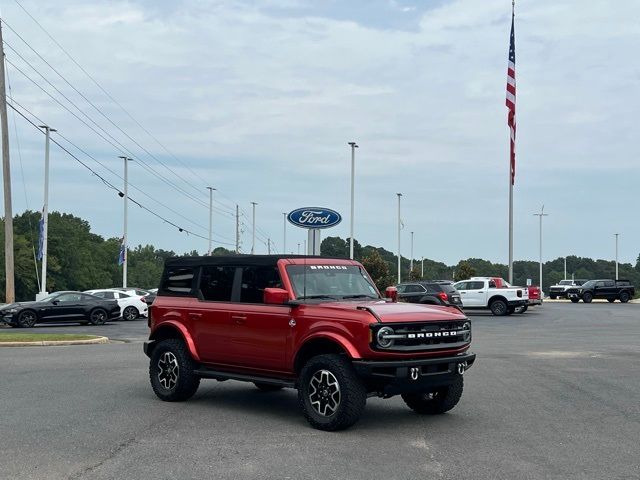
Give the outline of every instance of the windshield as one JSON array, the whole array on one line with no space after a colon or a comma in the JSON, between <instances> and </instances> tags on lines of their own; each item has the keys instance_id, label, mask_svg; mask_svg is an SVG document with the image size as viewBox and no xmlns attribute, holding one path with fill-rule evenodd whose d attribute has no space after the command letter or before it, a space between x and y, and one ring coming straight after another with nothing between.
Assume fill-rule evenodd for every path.
<instances>
[{"instance_id":1,"label":"windshield","mask_svg":"<svg viewBox=\"0 0 640 480\"><path fill-rule=\"evenodd\" d=\"M57 293L53 294L51 294L39 300L39 302L50 302L60 295Z\"/></svg>"},{"instance_id":2,"label":"windshield","mask_svg":"<svg viewBox=\"0 0 640 480\"><path fill-rule=\"evenodd\" d=\"M594 280L590 280L592 281L588 281L583 284L582 287L588 288L592 288L595 284L596 281Z\"/></svg>"},{"instance_id":3,"label":"windshield","mask_svg":"<svg viewBox=\"0 0 640 480\"><path fill-rule=\"evenodd\" d=\"M297 299L335 299L367 298L378 299L379 295L375 287L370 281L361 267L340 265L290 265L286 268Z\"/></svg>"},{"instance_id":4,"label":"windshield","mask_svg":"<svg viewBox=\"0 0 640 480\"><path fill-rule=\"evenodd\" d=\"M561 280L559 283L559 285L571 285L574 283L570 280Z\"/></svg>"}]
</instances>

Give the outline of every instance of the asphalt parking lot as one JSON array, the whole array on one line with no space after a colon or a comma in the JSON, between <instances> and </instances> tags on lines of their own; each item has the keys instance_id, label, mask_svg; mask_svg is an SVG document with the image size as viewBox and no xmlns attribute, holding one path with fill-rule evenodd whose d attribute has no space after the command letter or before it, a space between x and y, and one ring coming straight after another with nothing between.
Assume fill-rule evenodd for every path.
<instances>
[{"instance_id":1,"label":"asphalt parking lot","mask_svg":"<svg viewBox=\"0 0 640 480\"><path fill-rule=\"evenodd\" d=\"M398 479L421 478L470 479L640 479L640 304L591 304L549 303L520 315L499 317L473 313L474 345L478 360L465 377L465 392L461 403L448 414L427 418L412 413L398 397L388 400L370 398L364 416L356 426L344 432L329 433L313 430L298 412L294 390L264 393L247 383L204 381L195 397L187 403L163 403L155 397L148 383L147 362L141 343L146 336L146 321L119 322L99 327L38 327L33 331L90 332L127 342L88 346L0 348L0 428L2 440L0 478L15 479L273 479Z\"/></svg>"}]
</instances>

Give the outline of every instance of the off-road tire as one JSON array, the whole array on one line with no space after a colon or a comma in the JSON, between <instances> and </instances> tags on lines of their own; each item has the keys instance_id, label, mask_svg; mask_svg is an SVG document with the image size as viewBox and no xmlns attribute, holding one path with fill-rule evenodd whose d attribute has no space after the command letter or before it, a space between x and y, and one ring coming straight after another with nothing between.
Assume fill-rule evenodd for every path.
<instances>
[{"instance_id":1,"label":"off-road tire","mask_svg":"<svg viewBox=\"0 0 640 480\"><path fill-rule=\"evenodd\" d=\"M19 314L17 321L17 325L21 328L33 328L37 322L37 317L35 313L31 310L25 310Z\"/></svg>"},{"instance_id":2,"label":"off-road tire","mask_svg":"<svg viewBox=\"0 0 640 480\"><path fill-rule=\"evenodd\" d=\"M506 315L511 315L515 313L516 311L516 307L508 307L507 310Z\"/></svg>"},{"instance_id":3,"label":"off-road tire","mask_svg":"<svg viewBox=\"0 0 640 480\"><path fill-rule=\"evenodd\" d=\"M589 292L585 292L583 295L583 302L586 303L591 303L593 299L593 295Z\"/></svg>"},{"instance_id":4,"label":"off-road tire","mask_svg":"<svg viewBox=\"0 0 640 480\"><path fill-rule=\"evenodd\" d=\"M342 430L351 426L358 421L365 407L367 397L367 393L364 385L358 377L352 365L344 356L335 354L326 354L313 357L303 366L299 377L298 394L298 404L308 422L316 429L328 431ZM333 413L326 415L328 406L324 407L324 415L317 410L312 404L310 398L314 391L319 392L322 387L322 383L315 383L316 387L312 386L311 382L323 376L323 372L329 372L337 384L339 395ZM322 409L322 403L318 404L317 409ZM326 400L329 405L330 400Z\"/></svg>"},{"instance_id":5,"label":"off-road tire","mask_svg":"<svg viewBox=\"0 0 640 480\"><path fill-rule=\"evenodd\" d=\"M528 309L528 305L526 305L516 308L516 313L520 314L524 314Z\"/></svg>"},{"instance_id":6,"label":"off-road tire","mask_svg":"<svg viewBox=\"0 0 640 480\"><path fill-rule=\"evenodd\" d=\"M183 341L178 339L168 339L162 341L153 349L150 360L149 373L151 385L155 394L162 400L169 402L185 401L192 397L196 392L200 383L200 378L194 372L196 368L196 364L191 357ZM165 375L166 369L163 371L161 365L166 364L167 359L174 359L177 364L177 370L174 383L168 382L161 380L160 376L167 380Z\"/></svg>"},{"instance_id":7,"label":"off-road tire","mask_svg":"<svg viewBox=\"0 0 640 480\"><path fill-rule=\"evenodd\" d=\"M610 304L611 303L615 302L615 298L607 298L607 300Z\"/></svg>"},{"instance_id":8,"label":"off-road tire","mask_svg":"<svg viewBox=\"0 0 640 480\"><path fill-rule=\"evenodd\" d=\"M282 386L264 383L256 382L254 382L254 385L260 390L264 392L272 392L280 390L283 388Z\"/></svg>"},{"instance_id":9,"label":"off-road tire","mask_svg":"<svg viewBox=\"0 0 640 480\"><path fill-rule=\"evenodd\" d=\"M570 298L570 299L572 303L577 303L579 302L579 298Z\"/></svg>"},{"instance_id":10,"label":"off-road tire","mask_svg":"<svg viewBox=\"0 0 640 480\"><path fill-rule=\"evenodd\" d=\"M450 410L456 406L462 396L464 383L462 375L457 375L454 383L448 386L438 388L431 392L415 393L407 393L401 395L407 406L419 414L441 414Z\"/></svg>"},{"instance_id":11,"label":"off-road tire","mask_svg":"<svg viewBox=\"0 0 640 480\"><path fill-rule=\"evenodd\" d=\"M508 308L507 304L504 300L496 299L497 300L493 300L490 304L489 307L493 315L499 316L503 316L508 314Z\"/></svg>"},{"instance_id":12,"label":"off-road tire","mask_svg":"<svg viewBox=\"0 0 640 480\"><path fill-rule=\"evenodd\" d=\"M90 312L89 317L89 321L92 325L96 326L105 324L108 318L107 312L101 308L95 308Z\"/></svg>"},{"instance_id":13,"label":"off-road tire","mask_svg":"<svg viewBox=\"0 0 640 480\"><path fill-rule=\"evenodd\" d=\"M626 303L629 301L630 297L629 293L625 292L621 292L619 296L619 298L620 302L625 303Z\"/></svg>"},{"instance_id":14,"label":"off-road tire","mask_svg":"<svg viewBox=\"0 0 640 480\"><path fill-rule=\"evenodd\" d=\"M550 295L550 299L555 300L557 297L554 295Z\"/></svg>"},{"instance_id":15,"label":"off-road tire","mask_svg":"<svg viewBox=\"0 0 640 480\"><path fill-rule=\"evenodd\" d=\"M122 315L123 320L130 321L137 319L139 315L139 311L133 306L128 306L123 310Z\"/></svg>"}]
</instances>

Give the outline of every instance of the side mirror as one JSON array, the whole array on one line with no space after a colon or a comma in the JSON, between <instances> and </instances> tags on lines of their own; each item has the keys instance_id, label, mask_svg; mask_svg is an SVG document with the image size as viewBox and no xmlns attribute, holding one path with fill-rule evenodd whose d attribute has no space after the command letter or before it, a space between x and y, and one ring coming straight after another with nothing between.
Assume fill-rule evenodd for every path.
<instances>
[{"instance_id":1,"label":"side mirror","mask_svg":"<svg viewBox=\"0 0 640 480\"><path fill-rule=\"evenodd\" d=\"M58 305L59 304L59 300L53 300L51 303L54 305Z\"/></svg>"},{"instance_id":2,"label":"side mirror","mask_svg":"<svg viewBox=\"0 0 640 480\"><path fill-rule=\"evenodd\" d=\"M386 288L385 293L385 297L389 299L390 299L391 302L397 302L398 300L398 292L396 287L391 286Z\"/></svg>"},{"instance_id":3,"label":"side mirror","mask_svg":"<svg viewBox=\"0 0 640 480\"><path fill-rule=\"evenodd\" d=\"M281 305L287 303L289 299L289 294L287 290L280 288L265 288L263 295L263 303L268 304Z\"/></svg>"}]
</instances>

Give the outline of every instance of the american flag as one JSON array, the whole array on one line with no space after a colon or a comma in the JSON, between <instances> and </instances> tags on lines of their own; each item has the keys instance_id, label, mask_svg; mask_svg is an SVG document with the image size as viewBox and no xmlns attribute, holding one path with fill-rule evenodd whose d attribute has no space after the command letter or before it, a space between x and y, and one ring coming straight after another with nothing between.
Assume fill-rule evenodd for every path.
<instances>
[{"instance_id":1,"label":"american flag","mask_svg":"<svg viewBox=\"0 0 640 480\"><path fill-rule=\"evenodd\" d=\"M515 61L515 43L514 20L514 15L512 12L512 18L508 64L506 92L506 105L508 108L508 123L510 130L510 163L511 185L514 185L515 173L515 150L516 128L516 84Z\"/></svg>"}]
</instances>

